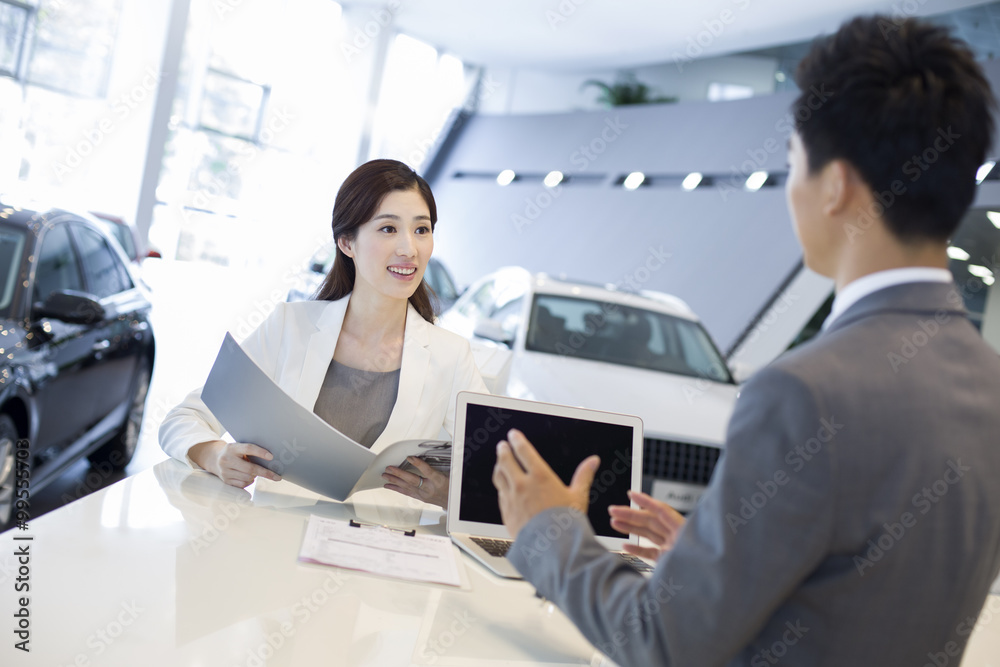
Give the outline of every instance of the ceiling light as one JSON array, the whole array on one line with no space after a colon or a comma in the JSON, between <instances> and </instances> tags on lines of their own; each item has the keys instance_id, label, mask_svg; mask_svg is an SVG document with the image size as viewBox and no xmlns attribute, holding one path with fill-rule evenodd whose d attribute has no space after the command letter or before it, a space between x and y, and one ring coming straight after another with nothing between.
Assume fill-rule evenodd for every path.
<instances>
[{"instance_id":1,"label":"ceiling light","mask_svg":"<svg viewBox=\"0 0 1000 667\"><path fill-rule=\"evenodd\" d=\"M951 246L947 248L947 253L950 258L955 260L962 261L967 261L970 257L969 253L963 249L959 247L955 246Z\"/></svg>"},{"instance_id":2,"label":"ceiling light","mask_svg":"<svg viewBox=\"0 0 1000 667\"><path fill-rule=\"evenodd\" d=\"M978 169L976 177L977 184L981 183L989 174L992 170L996 163L993 161L987 161Z\"/></svg>"},{"instance_id":3,"label":"ceiling light","mask_svg":"<svg viewBox=\"0 0 1000 667\"><path fill-rule=\"evenodd\" d=\"M554 187L558 185L563 181L564 177L563 173L559 171L550 171L546 176L543 182L545 186L550 187Z\"/></svg>"},{"instance_id":4,"label":"ceiling light","mask_svg":"<svg viewBox=\"0 0 1000 667\"><path fill-rule=\"evenodd\" d=\"M978 277L983 278L993 278L993 272L988 268L983 266L977 265L970 265L966 268L968 268L969 273Z\"/></svg>"},{"instance_id":5,"label":"ceiling light","mask_svg":"<svg viewBox=\"0 0 1000 667\"><path fill-rule=\"evenodd\" d=\"M982 282L987 286L991 286L993 285L995 280L993 276L984 276L986 277L982 277Z\"/></svg>"},{"instance_id":6,"label":"ceiling light","mask_svg":"<svg viewBox=\"0 0 1000 667\"><path fill-rule=\"evenodd\" d=\"M696 188L701 182L703 178L702 173L694 172L687 175L683 181L682 186L684 190L690 191Z\"/></svg>"},{"instance_id":7,"label":"ceiling light","mask_svg":"<svg viewBox=\"0 0 1000 667\"><path fill-rule=\"evenodd\" d=\"M776 80L779 82L783 82L786 80L786 76L784 72L780 71L777 71L775 75Z\"/></svg>"},{"instance_id":8,"label":"ceiling light","mask_svg":"<svg viewBox=\"0 0 1000 667\"><path fill-rule=\"evenodd\" d=\"M645 180L645 175L641 172L631 172L624 180L623 184L626 189L634 190L641 186Z\"/></svg>"},{"instance_id":9,"label":"ceiling light","mask_svg":"<svg viewBox=\"0 0 1000 667\"><path fill-rule=\"evenodd\" d=\"M746 188L751 191L758 191L764 184L768 177L768 173L765 171L755 171L747 179L745 185Z\"/></svg>"},{"instance_id":10,"label":"ceiling light","mask_svg":"<svg viewBox=\"0 0 1000 667\"><path fill-rule=\"evenodd\" d=\"M986 215L990 222L998 229L1000 229L1000 212L992 211L987 211Z\"/></svg>"},{"instance_id":11,"label":"ceiling light","mask_svg":"<svg viewBox=\"0 0 1000 667\"><path fill-rule=\"evenodd\" d=\"M497 179L497 183L502 186L508 185L515 179L516 175L514 171L509 169L505 169L498 175Z\"/></svg>"}]
</instances>

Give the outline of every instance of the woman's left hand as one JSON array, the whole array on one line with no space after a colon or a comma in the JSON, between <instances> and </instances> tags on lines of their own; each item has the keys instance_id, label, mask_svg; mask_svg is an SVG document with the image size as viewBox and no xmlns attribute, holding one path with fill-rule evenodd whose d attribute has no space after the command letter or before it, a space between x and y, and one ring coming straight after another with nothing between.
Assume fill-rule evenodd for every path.
<instances>
[{"instance_id":1,"label":"woman's left hand","mask_svg":"<svg viewBox=\"0 0 1000 667\"><path fill-rule=\"evenodd\" d=\"M416 457L410 456L406 460L417 469L420 475L405 471L395 466L387 466L382 476L388 483L383 487L425 502L435 504L447 509L449 488L449 477L433 468L423 460Z\"/></svg>"}]
</instances>

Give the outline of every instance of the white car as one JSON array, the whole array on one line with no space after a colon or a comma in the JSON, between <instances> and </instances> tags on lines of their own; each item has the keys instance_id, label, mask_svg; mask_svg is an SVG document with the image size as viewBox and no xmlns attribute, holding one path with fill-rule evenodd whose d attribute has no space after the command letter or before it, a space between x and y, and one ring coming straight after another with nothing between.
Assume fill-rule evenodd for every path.
<instances>
[{"instance_id":1,"label":"white car","mask_svg":"<svg viewBox=\"0 0 1000 667\"><path fill-rule=\"evenodd\" d=\"M487 385L495 394L636 415L643 419L645 439L643 481L644 490L684 511L690 510L700 496L718 460L738 388L723 358L691 309L679 298L656 292L631 293L607 287L565 281L511 266L477 280L439 320L440 325L469 339Z\"/></svg>"}]
</instances>

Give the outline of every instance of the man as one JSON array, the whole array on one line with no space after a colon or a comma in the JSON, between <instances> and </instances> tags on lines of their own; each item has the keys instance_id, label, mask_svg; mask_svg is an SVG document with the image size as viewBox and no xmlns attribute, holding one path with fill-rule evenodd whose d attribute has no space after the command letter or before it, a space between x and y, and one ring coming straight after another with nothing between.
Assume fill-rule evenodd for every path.
<instances>
[{"instance_id":1,"label":"man","mask_svg":"<svg viewBox=\"0 0 1000 667\"><path fill-rule=\"evenodd\" d=\"M746 384L730 422L724 454L700 503L687 520L646 495L633 496L640 508L612 508L616 528L650 538L657 547L638 551L659 557L652 579L645 579L598 545L582 511L598 461L592 456L580 465L569 487L563 485L522 435L514 430L499 446L494 478L505 523L516 540L508 556L540 594L554 601L595 645L620 665L882 665L957 665L1000 563L1000 362L965 316L961 296L947 268L947 242L974 197L976 173L993 138L992 93L972 55L942 29L914 20L872 17L855 19L815 45L796 73L802 94L793 109L797 125L789 143L788 203L807 266L835 280L837 298L824 330L814 341L783 356Z\"/></svg>"}]
</instances>

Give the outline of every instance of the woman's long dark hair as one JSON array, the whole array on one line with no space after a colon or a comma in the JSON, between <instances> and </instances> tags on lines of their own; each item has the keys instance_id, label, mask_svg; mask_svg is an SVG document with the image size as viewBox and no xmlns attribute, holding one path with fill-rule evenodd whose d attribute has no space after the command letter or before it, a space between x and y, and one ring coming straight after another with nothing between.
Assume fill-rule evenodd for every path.
<instances>
[{"instance_id":1,"label":"woman's long dark hair","mask_svg":"<svg viewBox=\"0 0 1000 667\"><path fill-rule=\"evenodd\" d=\"M415 190L422 196L429 210L432 232L437 220L436 204L429 186L424 179L404 163L395 160L377 159L363 164L350 174L340 187L335 200L332 218L332 229L335 243L341 238L354 239L360 226L373 218L383 200L390 192ZM356 272L354 261L343 253L337 243L335 260L315 299L333 301L348 295L354 288ZM428 287L423 279L413 295L409 297L409 302L426 321L433 322L434 313Z\"/></svg>"}]
</instances>

